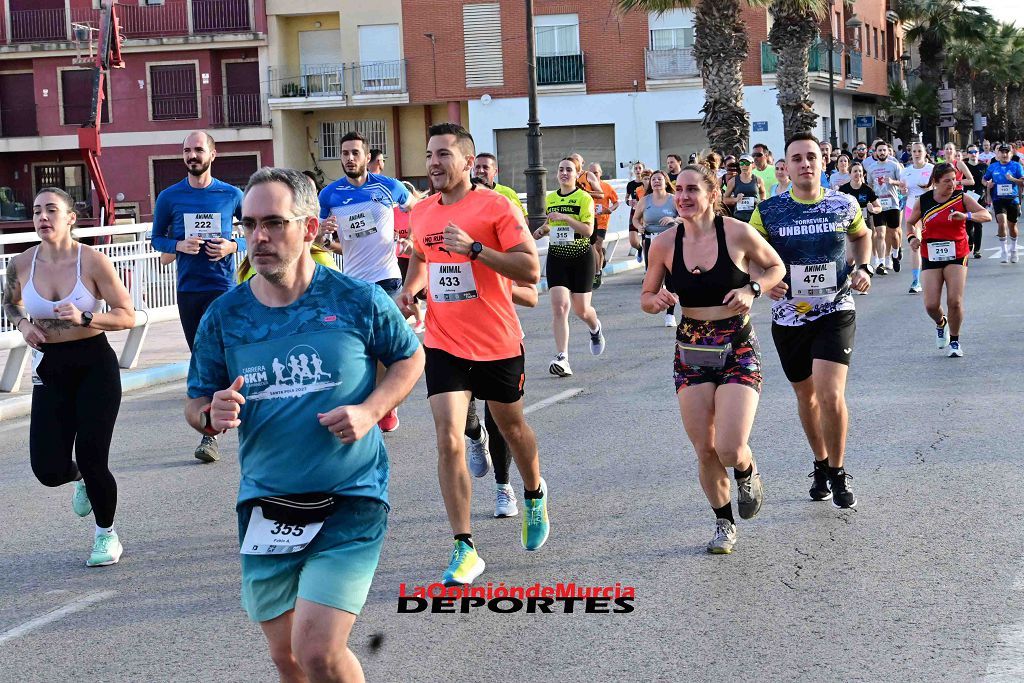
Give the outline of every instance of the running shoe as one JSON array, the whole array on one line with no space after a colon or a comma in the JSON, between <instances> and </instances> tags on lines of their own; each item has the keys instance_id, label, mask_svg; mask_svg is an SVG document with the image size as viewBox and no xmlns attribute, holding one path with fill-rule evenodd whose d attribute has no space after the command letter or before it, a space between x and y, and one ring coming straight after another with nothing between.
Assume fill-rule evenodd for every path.
<instances>
[{"instance_id":1,"label":"running shoe","mask_svg":"<svg viewBox=\"0 0 1024 683\"><path fill-rule=\"evenodd\" d=\"M844 468L840 468L835 474L830 476L830 480L833 497L833 504L839 508L846 509L856 507L857 502L853 491L849 482L854 478L846 472Z\"/></svg>"},{"instance_id":2,"label":"running shoe","mask_svg":"<svg viewBox=\"0 0 1024 683\"><path fill-rule=\"evenodd\" d=\"M707 545L707 552L714 554L731 554L735 545L737 537L737 529L735 525L727 519L720 518L716 520L716 530L714 535Z\"/></svg>"},{"instance_id":3,"label":"running shoe","mask_svg":"<svg viewBox=\"0 0 1024 683\"><path fill-rule=\"evenodd\" d=\"M936 326L936 348L941 350L950 344L950 336L948 320L944 318L942 326Z\"/></svg>"},{"instance_id":4,"label":"running shoe","mask_svg":"<svg viewBox=\"0 0 1024 683\"><path fill-rule=\"evenodd\" d=\"M92 510L92 505L87 493L86 486L84 480L78 480L73 483L72 508L76 515L83 517L87 516Z\"/></svg>"},{"instance_id":5,"label":"running shoe","mask_svg":"<svg viewBox=\"0 0 1024 683\"><path fill-rule=\"evenodd\" d=\"M758 514L762 506L764 498L764 492L762 480L755 461L752 461L753 471L751 476L736 480L738 490L737 503L739 513L742 519L752 519Z\"/></svg>"},{"instance_id":6,"label":"running shoe","mask_svg":"<svg viewBox=\"0 0 1024 683\"><path fill-rule=\"evenodd\" d=\"M861 296L869 295L868 294L869 292L868 291L864 291L856 290L856 293Z\"/></svg>"},{"instance_id":7,"label":"running shoe","mask_svg":"<svg viewBox=\"0 0 1024 683\"><path fill-rule=\"evenodd\" d=\"M425 333L426 328L425 324L425 320L420 320L413 328L413 332L416 334L421 334Z\"/></svg>"},{"instance_id":8,"label":"running shoe","mask_svg":"<svg viewBox=\"0 0 1024 683\"><path fill-rule=\"evenodd\" d=\"M897 254L892 256L892 265L893 271L897 273L901 271L901 261L903 253L902 251L902 247L897 249Z\"/></svg>"},{"instance_id":9,"label":"running shoe","mask_svg":"<svg viewBox=\"0 0 1024 683\"><path fill-rule=\"evenodd\" d=\"M509 484L495 484L495 510L494 517L498 518L513 517L518 515L517 499L515 495L513 487Z\"/></svg>"},{"instance_id":10,"label":"running shoe","mask_svg":"<svg viewBox=\"0 0 1024 683\"><path fill-rule=\"evenodd\" d=\"M199 445L194 452L194 457L199 460L205 463L211 463L219 460L219 451L217 439L214 436L204 435Z\"/></svg>"},{"instance_id":11,"label":"running shoe","mask_svg":"<svg viewBox=\"0 0 1024 683\"><path fill-rule=\"evenodd\" d=\"M534 551L543 546L548 537L550 529L547 506L548 500L548 491L545 480L541 477L541 485L542 499L524 499L523 503L524 511L521 540L524 548L529 551Z\"/></svg>"},{"instance_id":12,"label":"running shoe","mask_svg":"<svg viewBox=\"0 0 1024 683\"><path fill-rule=\"evenodd\" d=\"M599 322L599 328L597 332L590 334L590 348L592 355L599 356L605 351L605 339L602 328Z\"/></svg>"},{"instance_id":13,"label":"running shoe","mask_svg":"<svg viewBox=\"0 0 1024 683\"><path fill-rule=\"evenodd\" d=\"M887 270L885 265L883 264L879 264L876 269L876 275L885 275L887 274Z\"/></svg>"},{"instance_id":14,"label":"running shoe","mask_svg":"<svg viewBox=\"0 0 1024 683\"><path fill-rule=\"evenodd\" d=\"M1005 264L1009 263L1009 253L1007 250L1003 249L1001 252L1001 263Z\"/></svg>"},{"instance_id":15,"label":"running shoe","mask_svg":"<svg viewBox=\"0 0 1024 683\"><path fill-rule=\"evenodd\" d=\"M593 283L593 289L599 289L602 283L602 278L603 274L601 269L597 269L594 276Z\"/></svg>"},{"instance_id":16,"label":"running shoe","mask_svg":"<svg viewBox=\"0 0 1024 683\"><path fill-rule=\"evenodd\" d=\"M643 255L642 250L638 250L636 254L636 261L639 263L643 263Z\"/></svg>"},{"instance_id":17,"label":"running shoe","mask_svg":"<svg viewBox=\"0 0 1024 683\"><path fill-rule=\"evenodd\" d=\"M567 377L573 374L569 365L566 355L562 353L555 356L549 367L550 374L560 377Z\"/></svg>"},{"instance_id":18,"label":"running shoe","mask_svg":"<svg viewBox=\"0 0 1024 683\"><path fill-rule=\"evenodd\" d=\"M1018 263L1019 260L1018 253L1017 249L1014 249L1010 251L1010 257L1009 259L1011 263Z\"/></svg>"},{"instance_id":19,"label":"running shoe","mask_svg":"<svg viewBox=\"0 0 1024 683\"><path fill-rule=\"evenodd\" d=\"M91 567L108 566L118 562L123 552L123 548L115 531L110 533L101 533L95 537L94 545L86 566Z\"/></svg>"},{"instance_id":20,"label":"running shoe","mask_svg":"<svg viewBox=\"0 0 1024 683\"><path fill-rule=\"evenodd\" d=\"M973 253L973 257L974 259L978 259L982 258L982 254L981 254L980 250L976 249Z\"/></svg>"},{"instance_id":21,"label":"running shoe","mask_svg":"<svg viewBox=\"0 0 1024 683\"><path fill-rule=\"evenodd\" d=\"M449 566L443 576L442 582L446 586L469 585L483 572L486 566L484 561L479 556L475 548L461 540L455 540Z\"/></svg>"},{"instance_id":22,"label":"running shoe","mask_svg":"<svg viewBox=\"0 0 1024 683\"><path fill-rule=\"evenodd\" d=\"M469 469L473 477L478 478L484 477L490 472L492 463L488 447L489 443L488 433L485 427L481 423L480 428L480 438L476 440L468 438Z\"/></svg>"},{"instance_id":23,"label":"running shoe","mask_svg":"<svg viewBox=\"0 0 1024 683\"><path fill-rule=\"evenodd\" d=\"M391 409L378 423L378 427L385 433L390 433L396 431L400 424L397 414L397 409Z\"/></svg>"},{"instance_id":24,"label":"running shoe","mask_svg":"<svg viewBox=\"0 0 1024 683\"><path fill-rule=\"evenodd\" d=\"M909 287L908 293L913 294L917 294L922 292L922 288L919 282L915 280L911 284L910 289Z\"/></svg>"},{"instance_id":25,"label":"running shoe","mask_svg":"<svg viewBox=\"0 0 1024 683\"><path fill-rule=\"evenodd\" d=\"M667 328L672 328L677 326L677 322L675 317L673 313L665 313L664 320L664 326Z\"/></svg>"},{"instance_id":26,"label":"running shoe","mask_svg":"<svg viewBox=\"0 0 1024 683\"><path fill-rule=\"evenodd\" d=\"M817 501L822 501L830 499L833 495L829 486L829 482L827 466L827 461L815 461L813 471L807 477L814 479L809 492L811 499Z\"/></svg>"},{"instance_id":27,"label":"running shoe","mask_svg":"<svg viewBox=\"0 0 1024 683\"><path fill-rule=\"evenodd\" d=\"M952 358L954 357L958 358L962 358L964 354L959 341L950 341L949 346L948 357Z\"/></svg>"}]
</instances>

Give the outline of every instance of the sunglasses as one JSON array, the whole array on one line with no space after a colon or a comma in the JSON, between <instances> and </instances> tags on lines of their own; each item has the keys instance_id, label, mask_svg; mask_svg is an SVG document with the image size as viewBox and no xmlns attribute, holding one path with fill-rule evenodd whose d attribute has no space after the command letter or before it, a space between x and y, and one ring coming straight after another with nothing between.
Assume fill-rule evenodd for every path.
<instances>
[{"instance_id":1,"label":"sunglasses","mask_svg":"<svg viewBox=\"0 0 1024 683\"><path fill-rule=\"evenodd\" d=\"M968 152L970 154L976 154L980 151L976 149L969 149Z\"/></svg>"},{"instance_id":2,"label":"sunglasses","mask_svg":"<svg viewBox=\"0 0 1024 683\"><path fill-rule=\"evenodd\" d=\"M765 155L762 153L758 152L754 152L752 155L753 157L758 158L762 157Z\"/></svg>"},{"instance_id":3,"label":"sunglasses","mask_svg":"<svg viewBox=\"0 0 1024 683\"><path fill-rule=\"evenodd\" d=\"M742 161L738 162L739 167L740 166L747 166L751 165L751 162L747 161Z\"/></svg>"}]
</instances>

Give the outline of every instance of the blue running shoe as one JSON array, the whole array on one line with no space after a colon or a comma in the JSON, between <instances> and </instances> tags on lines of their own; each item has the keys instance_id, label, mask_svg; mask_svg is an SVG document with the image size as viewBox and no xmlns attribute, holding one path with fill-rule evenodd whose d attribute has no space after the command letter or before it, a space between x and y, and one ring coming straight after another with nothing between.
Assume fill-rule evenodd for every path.
<instances>
[{"instance_id":1,"label":"blue running shoe","mask_svg":"<svg viewBox=\"0 0 1024 683\"><path fill-rule=\"evenodd\" d=\"M485 569L485 563L479 556L475 548L460 540L456 540L454 545L449 566L443 575L443 584L447 586L470 585Z\"/></svg>"},{"instance_id":2,"label":"blue running shoe","mask_svg":"<svg viewBox=\"0 0 1024 683\"><path fill-rule=\"evenodd\" d=\"M542 499L531 499L527 498L523 500L522 546L529 551L538 550L546 541L549 535L550 528L547 505L548 499L548 492L545 480L542 477L541 482Z\"/></svg>"},{"instance_id":3,"label":"blue running shoe","mask_svg":"<svg viewBox=\"0 0 1024 683\"><path fill-rule=\"evenodd\" d=\"M76 515L80 517L84 517L88 515L92 512L92 505L87 493L86 485L83 479L73 482L72 508Z\"/></svg>"}]
</instances>

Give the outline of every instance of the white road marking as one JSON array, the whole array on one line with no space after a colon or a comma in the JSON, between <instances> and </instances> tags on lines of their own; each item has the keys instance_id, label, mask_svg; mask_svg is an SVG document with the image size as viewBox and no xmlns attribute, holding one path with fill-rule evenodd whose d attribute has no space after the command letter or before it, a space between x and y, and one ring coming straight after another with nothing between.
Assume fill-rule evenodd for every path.
<instances>
[{"instance_id":1,"label":"white road marking","mask_svg":"<svg viewBox=\"0 0 1024 683\"><path fill-rule=\"evenodd\" d=\"M69 615L83 610L96 603L111 597L115 595L115 591L104 591L82 597L42 616L24 623L0 634L0 645L6 642L25 635L46 625L59 620Z\"/></svg>"},{"instance_id":2,"label":"white road marking","mask_svg":"<svg viewBox=\"0 0 1024 683\"><path fill-rule=\"evenodd\" d=\"M155 388L139 393L131 393L121 402L125 402L148 397L173 391L182 391L185 387L185 382L177 382L165 385L161 385Z\"/></svg>"},{"instance_id":3,"label":"white road marking","mask_svg":"<svg viewBox=\"0 0 1024 683\"><path fill-rule=\"evenodd\" d=\"M996 649L996 654L987 667L984 679L985 683L1015 683L1024 679L1024 659L1021 655L1024 650L1024 620L1017 623L1000 627ZM1013 591L1024 591L1024 570L1015 577L1012 587Z\"/></svg>"},{"instance_id":4,"label":"white road marking","mask_svg":"<svg viewBox=\"0 0 1024 683\"><path fill-rule=\"evenodd\" d=\"M529 414L560 401L573 397L583 392L583 388L575 388L566 390L529 406L524 409L524 414Z\"/></svg>"}]
</instances>

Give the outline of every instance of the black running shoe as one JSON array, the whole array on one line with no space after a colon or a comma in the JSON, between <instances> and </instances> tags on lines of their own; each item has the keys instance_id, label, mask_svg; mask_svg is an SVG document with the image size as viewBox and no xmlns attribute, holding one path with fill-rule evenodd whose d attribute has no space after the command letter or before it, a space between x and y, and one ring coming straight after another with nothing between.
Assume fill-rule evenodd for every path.
<instances>
[{"instance_id":1,"label":"black running shoe","mask_svg":"<svg viewBox=\"0 0 1024 683\"><path fill-rule=\"evenodd\" d=\"M597 270L594 277L593 282L593 289L599 289L602 283L603 274L601 270Z\"/></svg>"},{"instance_id":2,"label":"black running shoe","mask_svg":"<svg viewBox=\"0 0 1024 683\"><path fill-rule=\"evenodd\" d=\"M809 493L812 500L819 501L827 500L832 497L832 493L829 487L827 460L819 462L815 461L813 471L807 476L813 479L813 483L810 489Z\"/></svg>"},{"instance_id":3,"label":"black running shoe","mask_svg":"<svg viewBox=\"0 0 1024 683\"><path fill-rule=\"evenodd\" d=\"M901 246L897 251L896 255L892 256L892 263L893 271L897 273L901 271L901 261L903 254Z\"/></svg>"},{"instance_id":4,"label":"black running shoe","mask_svg":"<svg viewBox=\"0 0 1024 683\"><path fill-rule=\"evenodd\" d=\"M857 502L853 491L849 483L853 477L847 473L844 468L840 468L834 476L830 477L830 481L833 494L833 503L836 507L845 509L856 507Z\"/></svg>"}]
</instances>

